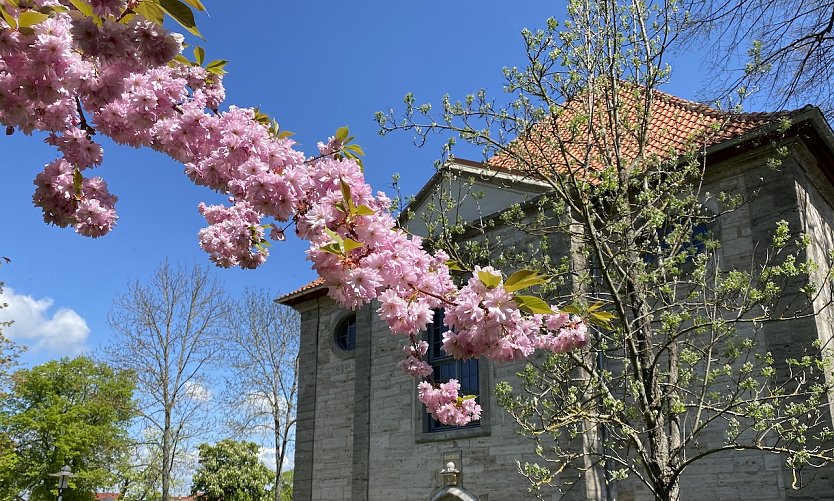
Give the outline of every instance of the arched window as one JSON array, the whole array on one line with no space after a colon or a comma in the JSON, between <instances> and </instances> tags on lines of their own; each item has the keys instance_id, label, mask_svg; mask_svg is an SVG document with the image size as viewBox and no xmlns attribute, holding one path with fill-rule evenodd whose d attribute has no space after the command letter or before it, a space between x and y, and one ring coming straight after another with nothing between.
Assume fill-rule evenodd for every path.
<instances>
[{"instance_id":1,"label":"arched window","mask_svg":"<svg viewBox=\"0 0 834 501\"><path fill-rule=\"evenodd\" d=\"M356 345L356 314L351 314L340 322L337 327L335 333L335 341L337 346L344 351L351 351L355 349Z\"/></svg>"}]
</instances>

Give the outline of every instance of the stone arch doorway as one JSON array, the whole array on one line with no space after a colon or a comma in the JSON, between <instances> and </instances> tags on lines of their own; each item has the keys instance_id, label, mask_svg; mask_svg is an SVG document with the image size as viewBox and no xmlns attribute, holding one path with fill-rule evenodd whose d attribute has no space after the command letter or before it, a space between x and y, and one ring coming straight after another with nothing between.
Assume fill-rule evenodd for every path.
<instances>
[{"instance_id":1,"label":"stone arch doorway","mask_svg":"<svg viewBox=\"0 0 834 501\"><path fill-rule=\"evenodd\" d=\"M459 486L447 486L436 492L430 499L430 501L479 501L478 497L463 488Z\"/></svg>"},{"instance_id":2,"label":"stone arch doorway","mask_svg":"<svg viewBox=\"0 0 834 501\"><path fill-rule=\"evenodd\" d=\"M444 481L444 486L431 497L428 501L479 501L478 497L468 491L459 484L461 472L457 468L454 462L447 463L445 468L440 471Z\"/></svg>"}]
</instances>

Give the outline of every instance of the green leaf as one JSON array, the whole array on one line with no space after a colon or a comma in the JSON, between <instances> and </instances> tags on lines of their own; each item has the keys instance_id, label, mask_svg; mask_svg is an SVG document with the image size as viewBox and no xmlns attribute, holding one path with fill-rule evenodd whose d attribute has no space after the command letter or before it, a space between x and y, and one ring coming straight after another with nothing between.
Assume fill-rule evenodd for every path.
<instances>
[{"instance_id":1,"label":"green leaf","mask_svg":"<svg viewBox=\"0 0 834 501\"><path fill-rule=\"evenodd\" d=\"M613 313L601 311L589 312L589 318L592 323L605 327L609 327L612 322L617 317Z\"/></svg>"},{"instance_id":2,"label":"green leaf","mask_svg":"<svg viewBox=\"0 0 834 501\"><path fill-rule=\"evenodd\" d=\"M34 11L28 10L21 13L18 17L18 27L30 27L40 23L49 18L49 15Z\"/></svg>"},{"instance_id":3,"label":"green leaf","mask_svg":"<svg viewBox=\"0 0 834 501\"><path fill-rule=\"evenodd\" d=\"M120 24L128 25L137 15L135 12L126 12L124 15L120 16Z\"/></svg>"},{"instance_id":4,"label":"green leaf","mask_svg":"<svg viewBox=\"0 0 834 501\"><path fill-rule=\"evenodd\" d=\"M450 259L446 260L445 264L450 271L465 271L462 267L460 262L454 259Z\"/></svg>"},{"instance_id":5,"label":"green leaf","mask_svg":"<svg viewBox=\"0 0 834 501\"><path fill-rule=\"evenodd\" d=\"M206 66L206 71L213 74L220 76L224 75L226 72L224 68L227 63L227 60L215 60L211 62Z\"/></svg>"},{"instance_id":6,"label":"green leaf","mask_svg":"<svg viewBox=\"0 0 834 501\"><path fill-rule=\"evenodd\" d=\"M87 17L91 16L93 12L92 6L87 2L83 0L70 0L70 3L80 12Z\"/></svg>"},{"instance_id":7,"label":"green leaf","mask_svg":"<svg viewBox=\"0 0 834 501\"><path fill-rule=\"evenodd\" d=\"M344 248L346 253L351 251L355 249L363 247L363 244L357 241L350 238L346 238L343 240L344 244Z\"/></svg>"},{"instance_id":8,"label":"green leaf","mask_svg":"<svg viewBox=\"0 0 834 501\"><path fill-rule=\"evenodd\" d=\"M341 248L337 243L330 243L326 245L319 248L319 250L336 255L343 255Z\"/></svg>"},{"instance_id":9,"label":"green leaf","mask_svg":"<svg viewBox=\"0 0 834 501\"><path fill-rule=\"evenodd\" d=\"M478 277L480 280L486 287L491 288L497 287L501 281L501 274L494 274L487 271L478 271Z\"/></svg>"},{"instance_id":10,"label":"green leaf","mask_svg":"<svg viewBox=\"0 0 834 501\"><path fill-rule=\"evenodd\" d=\"M333 239L337 243L342 241L342 237L337 233L336 232L325 227L324 229L325 233Z\"/></svg>"},{"instance_id":11,"label":"green leaf","mask_svg":"<svg viewBox=\"0 0 834 501\"><path fill-rule=\"evenodd\" d=\"M539 297L527 295L517 295L512 299L517 303L520 310L532 314L551 314L555 313L547 303Z\"/></svg>"},{"instance_id":12,"label":"green leaf","mask_svg":"<svg viewBox=\"0 0 834 501\"><path fill-rule=\"evenodd\" d=\"M276 138L279 139L287 138L292 136L296 134L294 132L286 131L281 131L277 134Z\"/></svg>"},{"instance_id":13,"label":"green leaf","mask_svg":"<svg viewBox=\"0 0 834 501\"><path fill-rule=\"evenodd\" d=\"M375 211L366 205L365 206L364 204L359 206L354 209L353 214L361 216L370 216L375 214Z\"/></svg>"},{"instance_id":14,"label":"green leaf","mask_svg":"<svg viewBox=\"0 0 834 501\"><path fill-rule=\"evenodd\" d=\"M202 39L204 38L197 28L193 13L190 7L179 0L159 0L159 4L163 11L166 13L189 32Z\"/></svg>"},{"instance_id":15,"label":"green leaf","mask_svg":"<svg viewBox=\"0 0 834 501\"><path fill-rule=\"evenodd\" d=\"M223 70L224 66L226 65L228 61L226 60L214 60L210 62L209 62L206 68L207 71L216 70Z\"/></svg>"},{"instance_id":16,"label":"green leaf","mask_svg":"<svg viewBox=\"0 0 834 501\"><path fill-rule=\"evenodd\" d=\"M349 132L347 125L342 127L338 128L336 132L336 138L340 140L340 141L344 141L348 136Z\"/></svg>"},{"instance_id":17,"label":"green leaf","mask_svg":"<svg viewBox=\"0 0 834 501\"><path fill-rule=\"evenodd\" d=\"M346 151L356 155L362 156L366 156L362 148L357 144L349 144L343 147Z\"/></svg>"},{"instance_id":18,"label":"green leaf","mask_svg":"<svg viewBox=\"0 0 834 501\"><path fill-rule=\"evenodd\" d=\"M138 6L134 8L135 12L143 16L147 19L159 25L163 24L164 16L164 12L160 5L154 1L144 0Z\"/></svg>"},{"instance_id":19,"label":"green leaf","mask_svg":"<svg viewBox=\"0 0 834 501\"><path fill-rule=\"evenodd\" d=\"M254 111L255 112L254 119L257 122L263 125L267 125L270 124L271 120L269 116L259 110L259 108L255 108Z\"/></svg>"},{"instance_id":20,"label":"green leaf","mask_svg":"<svg viewBox=\"0 0 834 501\"><path fill-rule=\"evenodd\" d=\"M177 54L174 58L174 60L186 65L190 65L193 63L181 54Z\"/></svg>"},{"instance_id":21,"label":"green leaf","mask_svg":"<svg viewBox=\"0 0 834 501\"><path fill-rule=\"evenodd\" d=\"M199 46L195 46L193 50L195 58L195 62L196 61L198 65L202 66L203 62L204 62L205 52L203 48Z\"/></svg>"},{"instance_id":22,"label":"green leaf","mask_svg":"<svg viewBox=\"0 0 834 501\"><path fill-rule=\"evenodd\" d=\"M349 185L342 179L340 179L340 186L342 195L345 202L347 206L349 212L353 212L353 204L351 196L351 191Z\"/></svg>"},{"instance_id":23,"label":"green leaf","mask_svg":"<svg viewBox=\"0 0 834 501\"><path fill-rule=\"evenodd\" d=\"M587 310L589 312L593 312L602 308L605 304L605 303L601 302L597 302L590 306Z\"/></svg>"},{"instance_id":24,"label":"green leaf","mask_svg":"<svg viewBox=\"0 0 834 501\"><path fill-rule=\"evenodd\" d=\"M536 271L527 269L523 269L515 272L506 280L504 286L507 291L512 292L530 287L547 283L548 280L538 275Z\"/></svg>"},{"instance_id":25,"label":"green leaf","mask_svg":"<svg viewBox=\"0 0 834 501\"><path fill-rule=\"evenodd\" d=\"M199 11L204 11L206 10L204 4L199 0L184 0L187 4L193 7Z\"/></svg>"},{"instance_id":26,"label":"green leaf","mask_svg":"<svg viewBox=\"0 0 834 501\"><path fill-rule=\"evenodd\" d=\"M48 5L50 6L46 6L42 7L42 10L46 9L52 12L61 13L65 13L70 12L68 8L62 5Z\"/></svg>"},{"instance_id":27,"label":"green leaf","mask_svg":"<svg viewBox=\"0 0 834 501\"><path fill-rule=\"evenodd\" d=\"M42 459L70 454L73 472L93 485L105 479L100 473L107 460L102 458L102 450L118 459L131 450L127 432L134 407L132 398L135 382L131 372L95 362L86 357L47 362L29 369L19 370L7 401L4 390L3 437L0 441L0 474L4 480L18 476L30 482L47 477L42 474L49 463ZM21 403L13 412L7 412L6 403ZM56 430L69 434L57 441L53 439ZM52 499L44 494L30 495L31 499ZM6 444L27 444L18 450ZM71 487L70 495L82 498ZM49 485L54 484L54 477L50 477Z\"/></svg>"},{"instance_id":28,"label":"green leaf","mask_svg":"<svg viewBox=\"0 0 834 501\"><path fill-rule=\"evenodd\" d=\"M83 177L79 169L75 168L73 172L73 186L76 197L80 197L82 190Z\"/></svg>"},{"instance_id":29,"label":"green leaf","mask_svg":"<svg viewBox=\"0 0 834 501\"><path fill-rule=\"evenodd\" d=\"M12 16L0 5L0 14L6 23L13 29L17 29L17 23L14 17Z\"/></svg>"},{"instance_id":30,"label":"green leaf","mask_svg":"<svg viewBox=\"0 0 834 501\"><path fill-rule=\"evenodd\" d=\"M559 310L563 313L580 315L581 314L581 310L577 307L573 305L568 305L562 308Z\"/></svg>"}]
</instances>

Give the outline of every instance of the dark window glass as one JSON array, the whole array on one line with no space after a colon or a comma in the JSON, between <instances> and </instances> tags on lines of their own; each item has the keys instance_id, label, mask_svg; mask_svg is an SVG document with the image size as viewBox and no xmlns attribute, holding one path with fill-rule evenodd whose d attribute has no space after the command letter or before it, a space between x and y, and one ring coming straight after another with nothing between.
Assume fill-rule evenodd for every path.
<instances>
[{"instance_id":1,"label":"dark window glass","mask_svg":"<svg viewBox=\"0 0 834 501\"><path fill-rule=\"evenodd\" d=\"M706 224L702 223L697 223L692 228L690 242L684 242L679 252L690 253L686 258L686 263L691 264L694 256L702 253L706 251L706 241L710 238L711 234L710 230ZM658 237L661 240L660 245L661 249L665 251L669 249L669 244L663 239L671 231L666 227L658 230ZM645 263L650 265L655 264L657 257L653 251L644 253L643 258Z\"/></svg>"},{"instance_id":2,"label":"dark window glass","mask_svg":"<svg viewBox=\"0 0 834 501\"><path fill-rule=\"evenodd\" d=\"M351 315L342 321L337 328L336 333L336 342L340 349L348 351L354 350L356 346L356 315Z\"/></svg>"},{"instance_id":3,"label":"dark window glass","mask_svg":"<svg viewBox=\"0 0 834 501\"><path fill-rule=\"evenodd\" d=\"M460 394L465 395L472 395L479 396L479 367L477 359L457 360L450 356L442 349L443 333L448 329L443 323L444 314L443 310L439 309L434 312L433 322L427 328L427 340L429 344L428 361L434 369L434 381L439 384L454 379L458 380L461 386ZM433 419L427 413L427 431L432 432L459 429L460 427L452 425L445 425ZM463 427L467 428L481 426L477 420Z\"/></svg>"}]
</instances>

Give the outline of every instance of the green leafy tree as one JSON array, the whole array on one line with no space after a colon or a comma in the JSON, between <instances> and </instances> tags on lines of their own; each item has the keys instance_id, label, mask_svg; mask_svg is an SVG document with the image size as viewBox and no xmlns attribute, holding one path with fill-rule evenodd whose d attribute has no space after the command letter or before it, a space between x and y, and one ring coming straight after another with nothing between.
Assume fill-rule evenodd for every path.
<instances>
[{"instance_id":1,"label":"green leafy tree","mask_svg":"<svg viewBox=\"0 0 834 501\"><path fill-rule=\"evenodd\" d=\"M382 132L410 129L423 141L432 132L444 131L484 149L487 168L535 181L543 193L498 215L485 215L470 222L442 214L428 214L429 244L447 249L464 269L489 262L506 269L535 267L552 279L538 293L596 323L586 348L533 361L514 382L496 385L497 400L535 443L538 460L518 464L539 497L550 499L552 489L591 499L609 499L617 483L627 481L661 501L679 500L681 479L692 466L722 456L764 452L779 454L800 488L813 475L804 473L834 461L834 445L828 399L830 352L813 334L787 346L773 342L772 326L825 336L825 322L815 317L831 305L830 236L816 243L793 231L803 222L795 210L781 212L793 221L759 223L744 252L721 249L721 234L736 221L764 221L774 202L756 197L756 192L793 193L793 176L779 176L779 169L800 169L796 164L780 165L787 154L792 124L786 115L738 115L687 102L670 115L694 113L689 137L677 139L654 111L674 108L674 98L657 91L671 75L664 56L676 40L678 15L673 4L638 0L572 0L567 7L571 18L561 25L551 18L543 30L524 30L528 65L504 69L512 99L505 107L482 91L457 101L446 98L439 111L406 95L404 113L378 114ZM761 154L744 179L753 180L743 191L721 183L720 173L712 169L710 149L735 136L726 127L742 122L761 134L748 136ZM502 244L510 227L526 234L531 246ZM457 194L439 193L435 208L455 210ZM448 154L456 138L452 137L443 148Z\"/></svg>"},{"instance_id":2,"label":"green leafy tree","mask_svg":"<svg viewBox=\"0 0 834 501\"><path fill-rule=\"evenodd\" d=\"M152 428L147 428L138 436L133 436L130 453L121 467L119 483L120 491L120 499L124 501L149 501L161 498L161 449L156 445L160 442L154 435L159 433Z\"/></svg>"},{"instance_id":3,"label":"green leafy tree","mask_svg":"<svg viewBox=\"0 0 834 501\"><path fill-rule=\"evenodd\" d=\"M0 325L0 402L9 397L10 376L17 363L17 359L23 347L6 338L2 332L3 328L11 325L12 321L2 321ZM12 440L0 428L0 494L9 491L18 463L18 458ZM0 264L9 262L8 258L0 257ZM2 293L4 284L0 281L0 297ZM0 308L4 308L8 304L0 302Z\"/></svg>"},{"instance_id":4,"label":"green leafy tree","mask_svg":"<svg viewBox=\"0 0 834 501\"><path fill-rule=\"evenodd\" d=\"M4 431L0 431L0 498L4 501L15 499L15 473L19 467L20 458L15 449L15 444L7 435Z\"/></svg>"},{"instance_id":5,"label":"green leafy tree","mask_svg":"<svg viewBox=\"0 0 834 501\"><path fill-rule=\"evenodd\" d=\"M13 322L11 321L0 321L0 400L6 397L10 381L10 376L13 370L16 366L18 357L25 348L20 345L15 343L3 334L3 329L10 326ZM0 264L11 262L7 258L0 256ZM2 297L4 287L4 283L0 281L0 297ZM8 305L0 300L0 309L7 307Z\"/></svg>"},{"instance_id":6,"label":"green leafy tree","mask_svg":"<svg viewBox=\"0 0 834 501\"><path fill-rule=\"evenodd\" d=\"M134 374L82 357L48 362L30 369L19 370L14 374L10 397L1 402L0 435L10 448L1 448L7 453L0 455L5 475L0 486L0 499L10 499L27 494L30 499L53 499L58 491L56 479L48 474L57 472L64 465L69 465L75 474L64 494L64 500L91 499L96 489L113 485L117 479L113 468L125 456L128 443L127 427L134 415L133 391L135 384Z\"/></svg>"},{"instance_id":7,"label":"green leafy tree","mask_svg":"<svg viewBox=\"0 0 834 501\"><path fill-rule=\"evenodd\" d=\"M280 501L292 501L293 487L294 471L292 470L281 472L280 479Z\"/></svg>"},{"instance_id":8,"label":"green leafy tree","mask_svg":"<svg viewBox=\"0 0 834 501\"><path fill-rule=\"evenodd\" d=\"M243 442L227 439L213 445L205 444L199 445L199 463L193 479L192 492L201 501L268 501L272 496L269 488L274 480L272 472L258 460L259 446L253 442Z\"/></svg>"}]
</instances>

